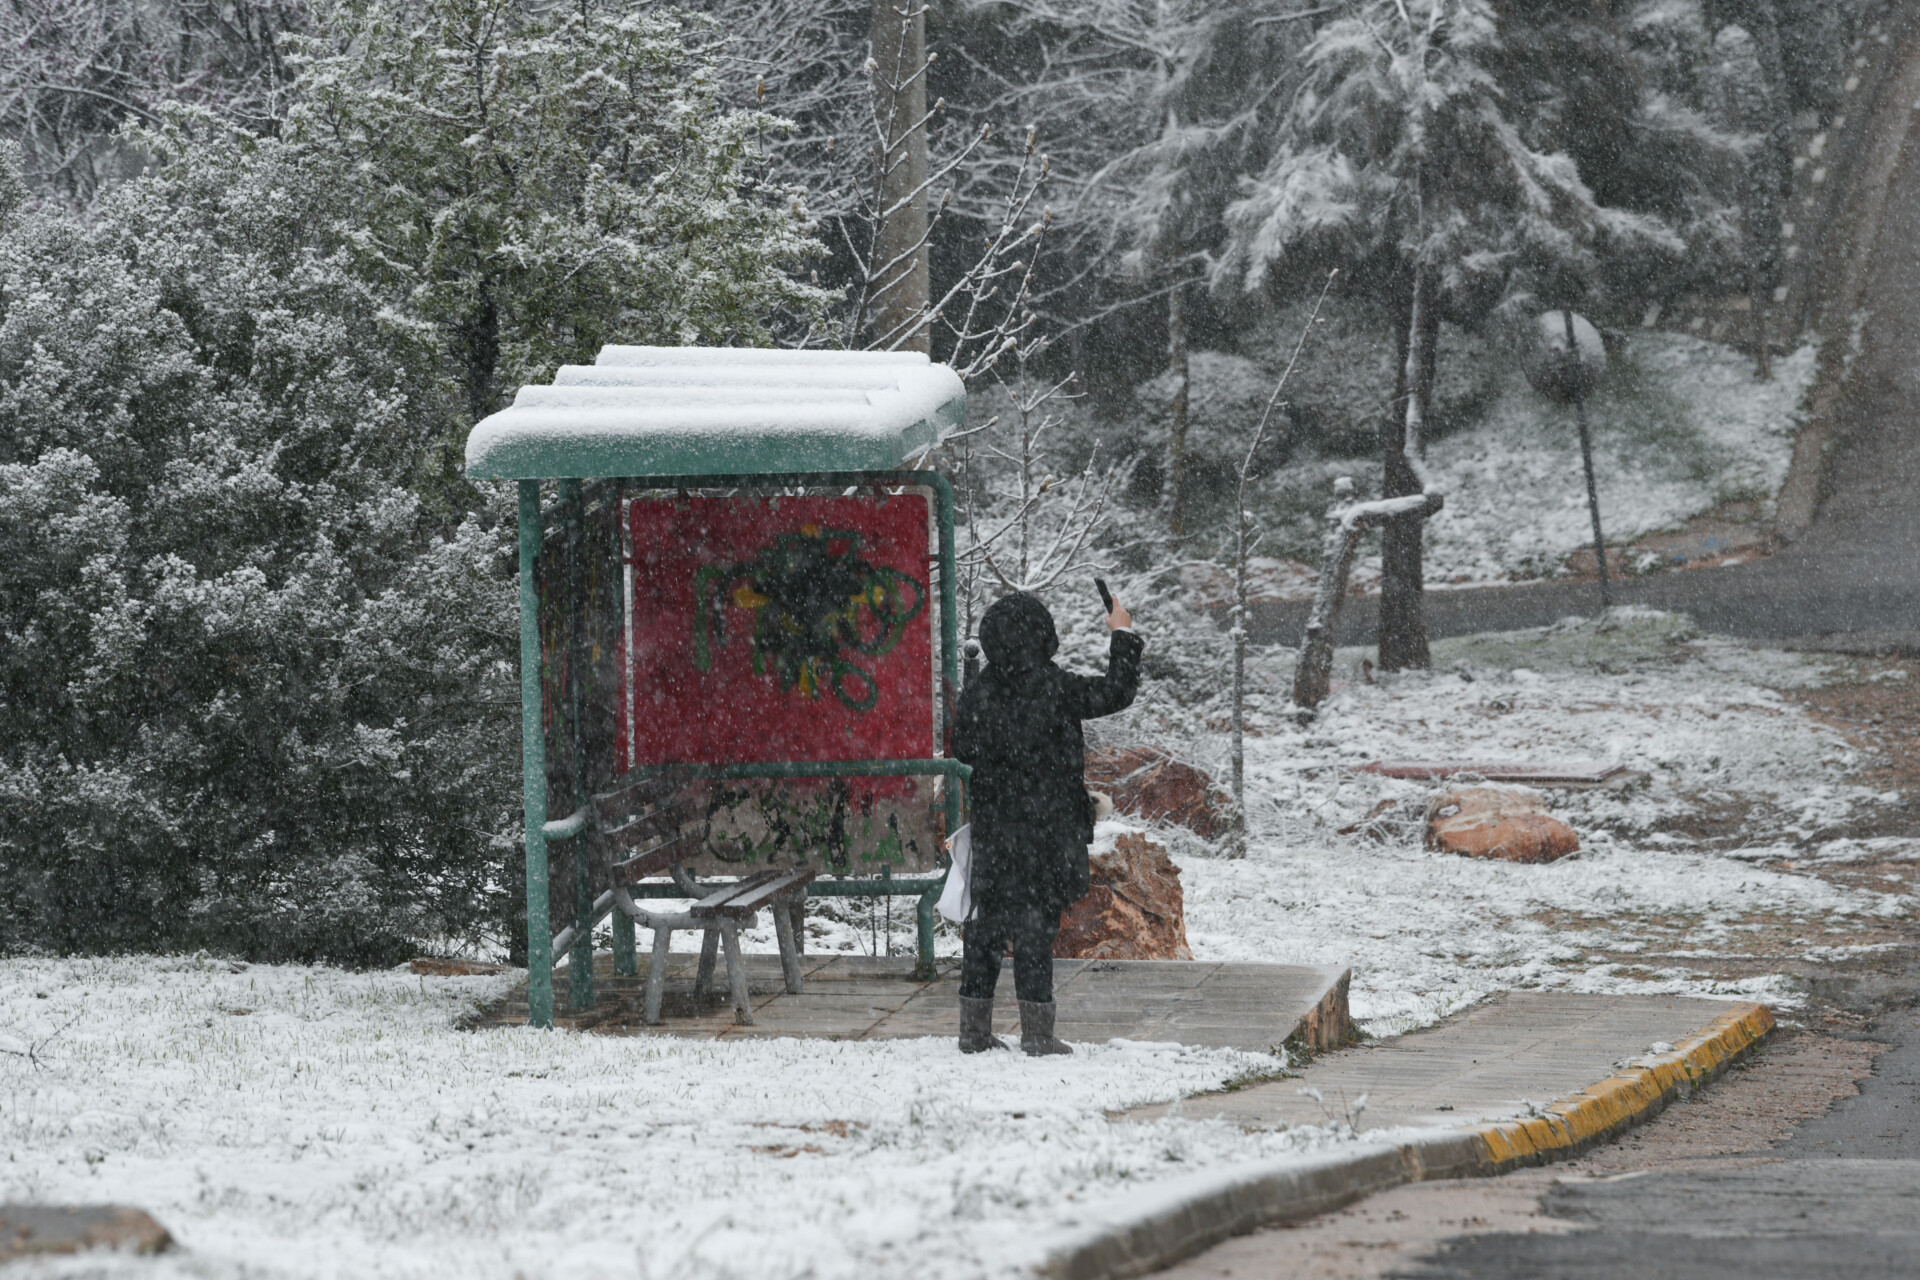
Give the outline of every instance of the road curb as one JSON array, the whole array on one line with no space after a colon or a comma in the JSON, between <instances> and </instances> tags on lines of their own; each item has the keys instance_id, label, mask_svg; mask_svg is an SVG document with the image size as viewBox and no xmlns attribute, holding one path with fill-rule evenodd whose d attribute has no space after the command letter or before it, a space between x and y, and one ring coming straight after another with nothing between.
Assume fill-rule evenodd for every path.
<instances>
[{"instance_id":1,"label":"road curb","mask_svg":"<svg viewBox=\"0 0 1920 1280\"><path fill-rule=\"evenodd\" d=\"M1741 1002L1665 1054L1645 1058L1526 1119L1362 1144L1318 1157L1271 1160L1179 1178L1115 1198L1084 1211L1078 1224L1057 1239L1033 1274L1046 1280L1116 1280L1148 1274L1260 1226L1305 1220L1404 1182L1496 1174L1571 1157L1653 1117L1671 1101L1689 1095L1759 1046L1775 1027L1771 1012L1763 1005Z\"/></svg>"}]
</instances>

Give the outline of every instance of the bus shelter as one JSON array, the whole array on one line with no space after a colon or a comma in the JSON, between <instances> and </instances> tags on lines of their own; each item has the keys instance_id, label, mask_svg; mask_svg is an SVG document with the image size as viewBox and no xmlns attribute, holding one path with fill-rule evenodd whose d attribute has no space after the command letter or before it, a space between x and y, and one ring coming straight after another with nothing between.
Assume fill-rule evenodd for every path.
<instances>
[{"instance_id":1,"label":"bus shelter","mask_svg":"<svg viewBox=\"0 0 1920 1280\"><path fill-rule=\"evenodd\" d=\"M912 466L965 420L965 391L953 371L918 354L606 346L592 366L562 366L550 385L522 387L512 405L477 424L466 443L469 477L517 480L529 1021L552 1025L554 965L569 956L569 1006L593 1006L592 932L611 915L615 972L638 972L632 898L679 898L801 866L805 896L914 895L921 971L931 977L933 906L944 881L944 836L961 822L966 767L944 753L958 679L953 492L944 476ZM616 862L596 850L596 817L640 781L674 802L670 852ZM640 880L620 869L670 869ZM713 935L709 932L703 975L712 970Z\"/></svg>"}]
</instances>

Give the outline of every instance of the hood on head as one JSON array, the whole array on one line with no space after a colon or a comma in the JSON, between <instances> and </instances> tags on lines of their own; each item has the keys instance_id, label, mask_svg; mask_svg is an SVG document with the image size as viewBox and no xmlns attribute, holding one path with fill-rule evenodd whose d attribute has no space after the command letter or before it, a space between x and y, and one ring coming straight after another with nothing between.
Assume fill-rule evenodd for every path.
<instances>
[{"instance_id":1,"label":"hood on head","mask_svg":"<svg viewBox=\"0 0 1920 1280\"><path fill-rule=\"evenodd\" d=\"M986 610L979 627L979 640L988 662L1004 670L1017 671L1039 666L1052 658L1060 646L1054 621L1044 602L1031 594L1017 593L1001 598Z\"/></svg>"}]
</instances>

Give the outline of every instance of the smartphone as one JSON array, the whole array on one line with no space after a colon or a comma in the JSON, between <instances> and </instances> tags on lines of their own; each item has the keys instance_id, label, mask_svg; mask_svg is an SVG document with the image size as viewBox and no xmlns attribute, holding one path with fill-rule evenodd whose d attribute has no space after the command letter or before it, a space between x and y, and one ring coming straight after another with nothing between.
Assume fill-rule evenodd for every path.
<instances>
[{"instance_id":1,"label":"smartphone","mask_svg":"<svg viewBox=\"0 0 1920 1280\"><path fill-rule=\"evenodd\" d=\"M1114 601L1107 585L1102 579L1096 577L1094 581L1104 606L1107 614L1112 614L1114 610Z\"/></svg>"}]
</instances>

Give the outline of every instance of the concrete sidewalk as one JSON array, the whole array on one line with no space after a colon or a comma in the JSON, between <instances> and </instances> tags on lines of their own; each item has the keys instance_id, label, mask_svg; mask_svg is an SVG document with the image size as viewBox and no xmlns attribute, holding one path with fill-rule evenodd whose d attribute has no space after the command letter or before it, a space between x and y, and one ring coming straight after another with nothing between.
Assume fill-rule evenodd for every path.
<instances>
[{"instance_id":1,"label":"concrete sidewalk","mask_svg":"<svg viewBox=\"0 0 1920 1280\"><path fill-rule=\"evenodd\" d=\"M639 975L617 975L610 953L600 954L595 965L596 1002L584 1011L555 1010L555 1026L612 1035L674 1035L707 1038L789 1037L864 1040L957 1035L958 963L941 960L932 981L915 979L913 958L835 954L802 956L803 992L786 993L777 955L750 955L745 958L755 1022L739 1026L722 994L696 1002L693 989L697 955L670 955L660 1025L645 1024L643 990L648 957L639 957ZM1343 968L1204 961L1055 960L1054 967L1059 1014L1057 1033L1069 1041L1102 1042L1116 1038L1296 1054L1333 1048L1348 1039L1348 971ZM528 1019L524 984L473 1021L472 1027L522 1025ZM997 984L995 1022L1001 1031L1017 1031L1018 1015L1011 971ZM724 992L724 974L715 989Z\"/></svg>"},{"instance_id":2,"label":"concrete sidewalk","mask_svg":"<svg viewBox=\"0 0 1920 1280\"><path fill-rule=\"evenodd\" d=\"M1202 1095L1174 1104L1187 1119L1221 1117L1249 1128L1353 1124L1363 1139L1306 1160L1294 1157L1196 1174L1090 1207L1050 1248L1037 1274L1055 1280L1102 1280L1145 1275L1262 1225L1302 1221L1406 1181L1487 1175L1571 1156L1650 1118L1675 1099L1686 1096L1758 1046L1772 1030L1774 1020L1764 1006L1675 997L1623 997L1509 993L1430 1029L1374 1045L1325 1054L1294 1078L1229 1093ZM1118 1122L1150 1121L1175 1110L1164 1105L1125 1113Z\"/></svg>"},{"instance_id":3,"label":"concrete sidewalk","mask_svg":"<svg viewBox=\"0 0 1920 1280\"><path fill-rule=\"evenodd\" d=\"M1249 1130L1345 1122L1350 1109L1364 1097L1364 1110L1351 1118L1361 1130L1401 1128L1452 1129L1525 1118L1610 1076L1635 1060L1651 1061L1694 1035L1729 1009L1725 1002L1677 997L1609 996L1515 992L1498 996L1434 1027L1317 1058L1296 1078L1227 1093L1190 1098L1176 1105L1188 1119L1221 1117ZM1170 1106L1155 1106L1128 1113L1129 1118L1150 1119L1168 1113ZM1321 1094L1319 1101L1301 1091L1311 1088Z\"/></svg>"}]
</instances>

